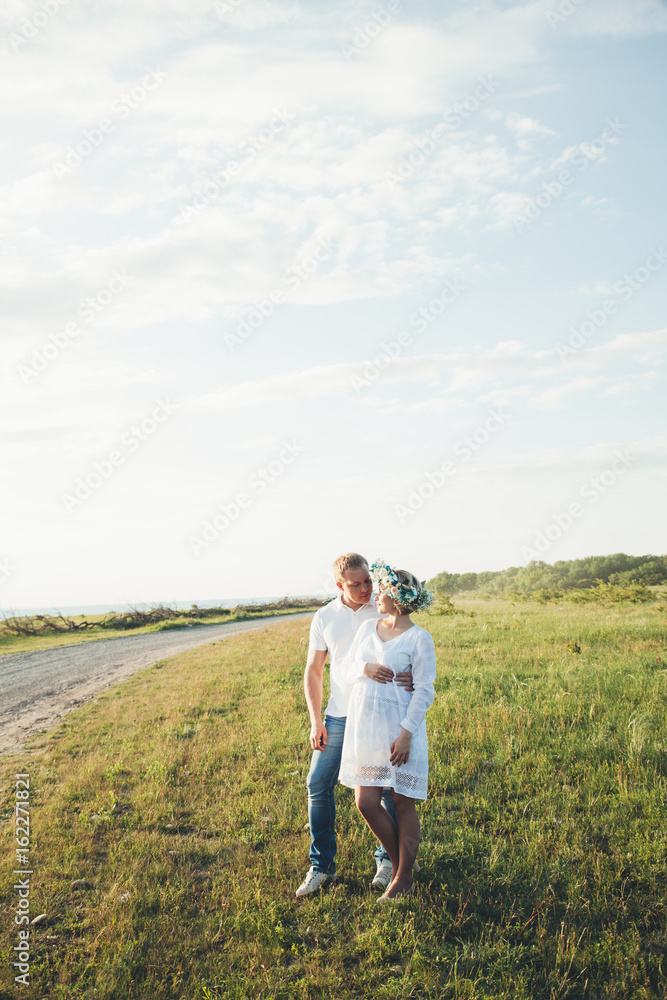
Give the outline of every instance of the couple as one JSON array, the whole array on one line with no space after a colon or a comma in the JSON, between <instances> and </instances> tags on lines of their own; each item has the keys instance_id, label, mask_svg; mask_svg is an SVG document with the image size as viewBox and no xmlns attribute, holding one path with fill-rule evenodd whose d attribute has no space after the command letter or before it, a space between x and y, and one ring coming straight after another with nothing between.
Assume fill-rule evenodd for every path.
<instances>
[{"instance_id":1,"label":"couple","mask_svg":"<svg viewBox=\"0 0 667 1000\"><path fill-rule=\"evenodd\" d=\"M376 873L371 886L384 890L383 903L408 894L412 889L420 831L414 800L427 798L428 754L424 717L434 699L435 653L432 636L410 620L410 613L428 607L432 597L412 574L376 561L371 569L359 553L347 553L334 561L334 575L340 594L313 615L304 686L311 721L310 744L314 752L307 781L311 868L295 895L304 897L332 883L336 877L335 801L333 792L337 781L355 789L355 805L381 844L375 852ZM322 721L323 672L329 654L331 695ZM374 581L378 590L375 603L371 602Z\"/></svg>"}]
</instances>

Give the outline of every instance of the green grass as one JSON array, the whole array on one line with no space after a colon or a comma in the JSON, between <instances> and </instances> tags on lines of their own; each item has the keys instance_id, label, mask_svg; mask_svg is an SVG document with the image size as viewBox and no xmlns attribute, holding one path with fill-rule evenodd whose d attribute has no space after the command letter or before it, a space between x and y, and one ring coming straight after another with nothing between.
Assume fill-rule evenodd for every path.
<instances>
[{"instance_id":1,"label":"green grass","mask_svg":"<svg viewBox=\"0 0 667 1000\"><path fill-rule=\"evenodd\" d=\"M307 716L301 687L309 623L297 620L191 651L135 675L68 717L58 729L34 739L24 754L2 760L3 917L0 928L0 998L196 1000L215 998L459 998L467 1000L541 1000L664 997L667 980L667 673L664 614L653 606L606 608L466 602L463 614L415 618L433 633L438 657L437 698L427 717L431 756L429 799L421 805L422 839L417 893L391 908L378 908L369 889L374 842L355 811L351 791L338 786L339 886L313 899L296 900L293 893L308 867L305 779L309 764ZM35 928L31 986L16 988L9 970L14 943L13 775L30 772L33 838L31 916L46 911L49 923Z\"/></svg>"},{"instance_id":2,"label":"green grass","mask_svg":"<svg viewBox=\"0 0 667 1000\"><path fill-rule=\"evenodd\" d=\"M314 607L299 607L291 609L268 610L259 612L241 611L217 616L208 614L205 616L188 618L187 623L182 616L163 620L157 623L127 629L117 629L94 627L80 632L76 630L32 636L18 636L9 634L0 620L0 655L11 653L26 652L106 638L111 638L179 629L185 629L191 626L228 624L228 623L265 618L286 614L295 614L314 609ZM68 618L74 621L103 621L104 615L72 615Z\"/></svg>"}]
</instances>

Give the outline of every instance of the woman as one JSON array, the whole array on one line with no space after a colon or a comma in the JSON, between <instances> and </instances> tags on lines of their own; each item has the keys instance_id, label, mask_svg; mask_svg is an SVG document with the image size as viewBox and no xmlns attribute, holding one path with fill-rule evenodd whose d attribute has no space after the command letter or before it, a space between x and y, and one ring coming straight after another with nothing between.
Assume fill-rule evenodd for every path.
<instances>
[{"instance_id":1,"label":"woman","mask_svg":"<svg viewBox=\"0 0 667 1000\"><path fill-rule=\"evenodd\" d=\"M392 880L380 901L385 902L410 893L413 887L412 872L419 844L420 828L414 800L427 798L428 758L425 715L433 701L436 667L434 643L430 634L412 622L411 613L429 606L433 597L412 574L379 561L371 566L371 575L378 588L376 604L382 619L365 621L360 627L344 667L346 679L354 685L350 699L338 781L355 789L355 803L369 827L383 845L392 862ZM414 690L409 693L394 683L395 674L405 670L412 664ZM398 830L381 802L382 789L390 786L398 821Z\"/></svg>"}]
</instances>

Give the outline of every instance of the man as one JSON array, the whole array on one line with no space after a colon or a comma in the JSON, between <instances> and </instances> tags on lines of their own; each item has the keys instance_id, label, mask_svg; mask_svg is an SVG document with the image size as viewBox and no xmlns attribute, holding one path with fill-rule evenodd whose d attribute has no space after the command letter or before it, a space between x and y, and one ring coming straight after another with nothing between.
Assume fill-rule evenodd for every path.
<instances>
[{"instance_id":1,"label":"man","mask_svg":"<svg viewBox=\"0 0 667 1000\"><path fill-rule=\"evenodd\" d=\"M363 621L381 617L371 599L373 586L366 560L357 553L346 553L334 562L333 569L339 595L328 604L316 612L311 623L309 648L304 677L304 690L311 721L310 746L314 752L307 780L309 822L311 837L310 859L312 866L295 895L305 896L329 885L336 880L335 857L336 852L334 791L338 778L349 696L349 688L342 675L341 666ZM375 852L376 874L371 886L385 890L392 880L392 863L380 844ZM330 662L330 681L331 695L322 721L323 675L328 653ZM413 690L411 672L396 674L395 682L408 690ZM383 804L396 823L396 817L391 798L391 790L383 791Z\"/></svg>"}]
</instances>

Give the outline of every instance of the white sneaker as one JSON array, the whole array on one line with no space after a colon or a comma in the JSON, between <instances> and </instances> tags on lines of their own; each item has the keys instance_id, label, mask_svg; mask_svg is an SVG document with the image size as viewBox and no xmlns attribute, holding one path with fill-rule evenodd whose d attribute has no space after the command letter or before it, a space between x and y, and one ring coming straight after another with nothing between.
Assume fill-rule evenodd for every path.
<instances>
[{"instance_id":1,"label":"white sneaker","mask_svg":"<svg viewBox=\"0 0 667 1000\"><path fill-rule=\"evenodd\" d=\"M393 871L391 863L388 859L376 863L376 874L371 884L372 888L386 890L392 881ZM413 867L414 872L418 873L421 869L418 861L415 859Z\"/></svg>"},{"instance_id":2,"label":"white sneaker","mask_svg":"<svg viewBox=\"0 0 667 1000\"><path fill-rule=\"evenodd\" d=\"M376 873L371 884L372 888L386 890L391 882L393 871L391 861L387 859L376 863Z\"/></svg>"},{"instance_id":3,"label":"white sneaker","mask_svg":"<svg viewBox=\"0 0 667 1000\"><path fill-rule=\"evenodd\" d=\"M298 897L310 895L314 893L319 889L325 888L335 882L337 876L320 872L316 872L313 867L311 867L303 882L296 891L296 896Z\"/></svg>"}]
</instances>

